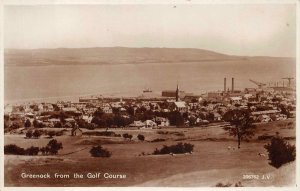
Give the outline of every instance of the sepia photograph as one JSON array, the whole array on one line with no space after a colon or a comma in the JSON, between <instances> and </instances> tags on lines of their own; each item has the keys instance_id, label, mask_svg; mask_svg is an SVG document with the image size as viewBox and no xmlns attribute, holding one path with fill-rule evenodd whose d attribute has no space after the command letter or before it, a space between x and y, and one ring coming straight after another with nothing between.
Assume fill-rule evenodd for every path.
<instances>
[{"instance_id":1,"label":"sepia photograph","mask_svg":"<svg viewBox=\"0 0 300 191\"><path fill-rule=\"evenodd\" d=\"M3 4L3 44L4 104L3 113L4 187L221 187L285 187L296 188L296 108L297 8L299 1L259 3L235 2L230 4L188 0L159 3L148 1L120 1L123 3L65 4L54 2L46 4Z\"/></svg>"}]
</instances>

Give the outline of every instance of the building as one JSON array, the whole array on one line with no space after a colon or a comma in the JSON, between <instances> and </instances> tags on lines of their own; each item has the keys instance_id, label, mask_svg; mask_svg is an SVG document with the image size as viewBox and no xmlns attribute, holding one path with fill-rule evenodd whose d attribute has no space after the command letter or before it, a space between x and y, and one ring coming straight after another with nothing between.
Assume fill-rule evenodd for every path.
<instances>
[{"instance_id":1,"label":"building","mask_svg":"<svg viewBox=\"0 0 300 191\"><path fill-rule=\"evenodd\" d=\"M175 101L177 102L172 102L171 107L171 109L169 110L173 111L177 111L181 113L184 113L188 111L188 108L185 102L181 101Z\"/></svg>"},{"instance_id":2,"label":"building","mask_svg":"<svg viewBox=\"0 0 300 191\"><path fill-rule=\"evenodd\" d=\"M149 128L153 128L157 127L157 125L154 121L150 120L147 120L143 123L147 126L144 127Z\"/></svg>"},{"instance_id":3,"label":"building","mask_svg":"<svg viewBox=\"0 0 300 191\"><path fill-rule=\"evenodd\" d=\"M176 98L177 91L175 90L165 90L163 91L162 92L162 97L171 97ZM181 99L183 99L185 96L185 91L180 91L179 89L178 93L178 97Z\"/></svg>"}]
</instances>

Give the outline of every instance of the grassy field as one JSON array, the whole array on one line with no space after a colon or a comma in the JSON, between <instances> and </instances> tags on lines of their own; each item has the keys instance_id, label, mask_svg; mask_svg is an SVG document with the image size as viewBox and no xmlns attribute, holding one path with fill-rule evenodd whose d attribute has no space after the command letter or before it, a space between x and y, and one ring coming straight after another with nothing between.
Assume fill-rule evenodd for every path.
<instances>
[{"instance_id":1,"label":"grassy field","mask_svg":"<svg viewBox=\"0 0 300 191\"><path fill-rule=\"evenodd\" d=\"M258 140L257 137L263 135L275 135L277 131L282 136L288 138L290 143L295 144L295 122L292 118L286 121L258 124L255 136L248 142L242 142L241 148L237 150L237 142L234 137L230 137L220 126L216 125L210 127L192 128L176 128L129 130L109 130L119 134L128 133L133 135L132 141L119 137L89 136L73 137L66 135L54 138L63 143L63 148L57 156L27 156L5 155L5 186L214 186L218 183L229 183L234 184L240 181L243 186L295 186L295 162L285 165L278 170L268 164L268 157L259 156L258 152L267 154L263 146L270 140ZM155 148L160 148L164 145L172 145L180 142L195 144L193 154L161 155L151 155ZM51 140L45 136L38 139L25 139L23 134L5 134L5 144L15 144L24 148L32 146L44 146ZM89 152L91 147L100 144L113 153L109 158L92 158ZM87 173L103 173L127 175L125 179L103 178L86 178ZM27 179L21 178L21 173L47 173L51 174L51 179ZM243 179L243 175L269 175L271 179ZM69 174L71 178L53 178L54 173ZM85 176L81 179L73 179L73 173L80 173ZM146 137L144 142L138 141L137 134L142 134ZM166 140L161 142L150 142L158 138ZM230 145L231 149L227 150Z\"/></svg>"}]
</instances>

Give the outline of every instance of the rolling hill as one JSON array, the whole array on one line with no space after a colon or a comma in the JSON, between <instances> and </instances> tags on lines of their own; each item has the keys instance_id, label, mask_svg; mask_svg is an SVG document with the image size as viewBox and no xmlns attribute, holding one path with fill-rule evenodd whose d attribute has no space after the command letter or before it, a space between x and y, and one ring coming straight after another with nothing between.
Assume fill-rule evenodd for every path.
<instances>
[{"instance_id":1,"label":"rolling hill","mask_svg":"<svg viewBox=\"0 0 300 191\"><path fill-rule=\"evenodd\" d=\"M6 67L7 66L15 65L20 66L47 65L70 65L91 64L95 65L110 64L130 64L153 63L162 63L185 62L217 61L238 60L248 59L248 57L235 56L227 55L211 51L200 49L178 48L136 48L114 47L108 48L69 48L47 49L6 49L4 54Z\"/></svg>"}]
</instances>

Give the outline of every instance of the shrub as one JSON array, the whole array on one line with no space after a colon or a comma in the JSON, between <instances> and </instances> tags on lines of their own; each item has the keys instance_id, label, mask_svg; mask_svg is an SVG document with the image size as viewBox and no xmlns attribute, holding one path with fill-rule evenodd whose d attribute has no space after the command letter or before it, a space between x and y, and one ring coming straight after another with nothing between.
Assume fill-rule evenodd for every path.
<instances>
[{"instance_id":1,"label":"shrub","mask_svg":"<svg viewBox=\"0 0 300 191\"><path fill-rule=\"evenodd\" d=\"M42 154L42 155L46 155L49 154L50 150L49 147L43 147L41 148L40 149L40 150Z\"/></svg>"},{"instance_id":2,"label":"shrub","mask_svg":"<svg viewBox=\"0 0 300 191\"><path fill-rule=\"evenodd\" d=\"M23 148L19 147L14 144L8 144L10 145L5 145L4 148L4 154L10 154L19 155L23 155L25 154L25 150Z\"/></svg>"},{"instance_id":3,"label":"shrub","mask_svg":"<svg viewBox=\"0 0 300 191\"><path fill-rule=\"evenodd\" d=\"M152 142L161 142L166 141L166 139L158 138L151 141Z\"/></svg>"},{"instance_id":4,"label":"shrub","mask_svg":"<svg viewBox=\"0 0 300 191\"><path fill-rule=\"evenodd\" d=\"M157 134L168 134L170 132L166 131L160 131L162 130L158 131L157 130Z\"/></svg>"},{"instance_id":5,"label":"shrub","mask_svg":"<svg viewBox=\"0 0 300 191\"><path fill-rule=\"evenodd\" d=\"M138 140L143 141L145 140L145 136L140 134L137 136Z\"/></svg>"},{"instance_id":6,"label":"shrub","mask_svg":"<svg viewBox=\"0 0 300 191\"><path fill-rule=\"evenodd\" d=\"M32 135L32 131L27 131L26 134L26 138L32 138L33 134Z\"/></svg>"},{"instance_id":7,"label":"shrub","mask_svg":"<svg viewBox=\"0 0 300 191\"><path fill-rule=\"evenodd\" d=\"M175 154L190 153L193 151L194 145L187 143L178 143L177 145L173 145L169 146L164 145L160 150L156 149L153 153L154 155L161 154L168 154L173 153Z\"/></svg>"},{"instance_id":8,"label":"shrub","mask_svg":"<svg viewBox=\"0 0 300 191\"><path fill-rule=\"evenodd\" d=\"M31 147L26 149L25 152L26 155L38 155L39 151L40 151L39 147L35 147L31 146Z\"/></svg>"},{"instance_id":9,"label":"shrub","mask_svg":"<svg viewBox=\"0 0 300 191\"><path fill-rule=\"evenodd\" d=\"M49 131L48 134L49 137L51 138L56 135L55 131Z\"/></svg>"},{"instance_id":10,"label":"shrub","mask_svg":"<svg viewBox=\"0 0 300 191\"><path fill-rule=\"evenodd\" d=\"M131 140L133 136L127 133L126 133L122 135L123 137L123 138L127 139L127 138Z\"/></svg>"},{"instance_id":11,"label":"shrub","mask_svg":"<svg viewBox=\"0 0 300 191\"><path fill-rule=\"evenodd\" d=\"M101 131L103 132L98 132L99 136L105 136L114 137L115 136L115 132L109 131Z\"/></svg>"},{"instance_id":12,"label":"shrub","mask_svg":"<svg viewBox=\"0 0 300 191\"><path fill-rule=\"evenodd\" d=\"M24 124L24 127L27 128L31 127L31 123L29 119L27 119Z\"/></svg>"},{"instance_id":13,"label":"shrub","mask_svg":"<svg viewBox=\"0 0 300 191\"><path fill-rule=\"evenodd\" d=\"M92 123L87 123L85 127L86 129L90 130L94 130L96 127L96 125Z\"/></svg>"},{"instance_id":14,"label":"shrub","mask_svg":"<svg viewBox=\"0 0 300 191\"><path fill-rule=\"evenodd\" d=\"M95 131L91 132L83 132L83 135L94 136L101 136L116 137L121 137L121 135L114 133L116 132L110 131L103 131L101 132Z\"/></svg>"},{"instance_id":15,"label":"shrub","mask_svg":"<svg viewBox=\"0 0 300 191\"><path fill-rule=\"evenodd\" d=\"M219 182L221 183L217 183L216 186L217 187L231 187L232 183L225 183Z\"/></svg>"},{"instance_id":16,"label":"shrub","mask_svg":"<svg viewBox=\"0 0 300 191\"><path fill-rule=\"evenodd\" d=\"M54 128L62 128L62 126L61 122L58 122L54 124Z\"/></svg>"},{"instance_id":17,"label":"shrub","mask_svg":"<svg viewBox=\"0 0 300 191\"><path fill-rule=\"evenodd\" d=\"M63 135L63 131L57 131L55 134L55 136L62 136Z\"/></svg>"},{"instance_id":18,"label":"shrub","mask_svg":"<svg viewBox=\"0 0 300 191\"><path fill-rule=\"evenodd\" d=\"M216 184L216 187L231 187L232 185L232 183L227 182L229 183L224 183L220 182ZM240 181L236 183L235 182L234 187L243 187L242 183Z\"/></svg>"},{"instance_id":19,"label":"shrub","mask_svg":"<svg viewBox=\"0 0 300 191\"><path fill-rule=\"evenodd\" d=\"M34 138L39 138L40 137L42 133L38 130L35 130L32 135Z\"/></svg>"},{"instance_id":20,"label":"shrub","mask_svg":"<svg viewBox=\"0 0 300 191\"><path fill-rule=\"evenodd\" d=\"M9 128L10 130L11 128L11 130L20 128L20 125L19 124L14 122Z\"/></svg>"},{"instance_id":21,"label":"shrub","mask_svg":"<svg viewBox=\"0 0 300 191\"><path fill-rule=\"evenodd\" d=\"M287 142L281 137L277 136L277 137L272 138L271 143L268 144L263 147L268 151L268 156L270 161L272 162L268 163L276 168L282 167L281 166L284 164L295 160L296 154L296 149L295 145L291 145Z\"/></svg>"},{"instance_id":22,"label":"shrub","mask_svg":"<svg viewBox=\"0 0 300 191\"><path fill-rule=\"evenodd\" d=\"M55 139L51 139L53 140L50 140L46 147L47 147L49 148L45 150L48 150L50 154L55 155L59 152L57 151L63 148L62 143L57 142L57 140Z\"/></svg>"},{"instance_id":23,"label":"shrub","mask_svg":"<svg viewBox=\"0 0 300 191\"><path fill-rule=\"evenodd\" d=\"M90 150L90 154L94 157L109 157L111 156L111 152L107 151L109 150L104 149L100 146L96 146L94 147Z\"/></svg>"},{"instance_id":24,"label":"shrub","mask_svg":"<svg viewBox=\"0 0 300 191\"><path fill-rule=\"evenodd\" d=\"M174 132L170 133L173 134L177 136L185 136L185 134L181 132Z\"/></svg>"},{"instance_id":25,"label":"shrub","mask_svg":"<svg viewBox=\"0 0 300 191\"><path fill-rule=\"evenodd\" d=\"M275 136L265 134L264 135L258 136L258 140L270 140Z\"/></svg>"}]
</instances>

